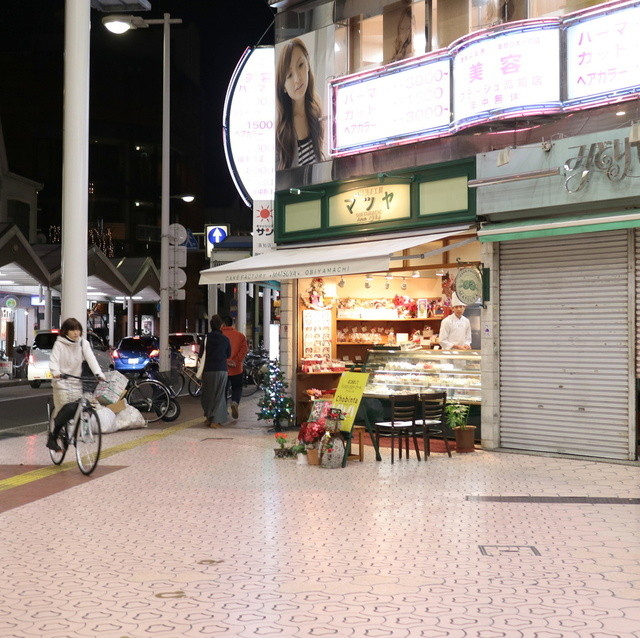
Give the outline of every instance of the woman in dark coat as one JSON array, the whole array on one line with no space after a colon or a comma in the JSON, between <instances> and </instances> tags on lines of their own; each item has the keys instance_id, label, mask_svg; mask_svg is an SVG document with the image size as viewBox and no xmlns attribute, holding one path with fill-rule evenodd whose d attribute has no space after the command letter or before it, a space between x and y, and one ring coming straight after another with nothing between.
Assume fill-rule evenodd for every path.
<instances>
[{"instance_id":1,"label":"woman in dark coat","mask_svg":"<svg viewBox=\"0 0 640 638\"><path fill-rule=\"evenodd\" d=\"M223 322L219 315L214 315L210 321L211 331L207 335L204 350L204 360L200 364L199 371L202 375L203 386L201 400L205 418L205 422L209 427L217 428L228 419L226 397L227 373L227 360L231 355L231 346L228 338L222 334L221 329Z\"/></svg>"}]
</instances>

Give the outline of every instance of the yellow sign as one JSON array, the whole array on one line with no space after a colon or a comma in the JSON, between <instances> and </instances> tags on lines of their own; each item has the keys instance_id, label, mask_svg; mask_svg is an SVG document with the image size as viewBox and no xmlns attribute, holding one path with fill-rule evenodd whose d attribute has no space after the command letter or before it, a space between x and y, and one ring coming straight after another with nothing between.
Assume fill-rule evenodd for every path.
<instances>
[{"instance_id":1,"label":"yellow sign","mask_svg":"<svg viewBox=\"0 0 640 638\"><path fill-rule=\"evenodd\" d=\"M329 227L364 224L409 218L411 214L410 193L410 184L384 184L375 186L361 188L339 193L329 199Z\"/></svg>"},{"instance_id":2,"label":"yellow sign","mask_svg":"<svg viewBox=\"0 0 640 638\"><path fill-rule=\"evenodd\" d=\"M341 376L332 404L332 408L340 409L345 417L340 426L340 431L350 432L353 426L356 414L366 386L369 374L367 373L344 372Z\"/></svg>"}]
</instances>

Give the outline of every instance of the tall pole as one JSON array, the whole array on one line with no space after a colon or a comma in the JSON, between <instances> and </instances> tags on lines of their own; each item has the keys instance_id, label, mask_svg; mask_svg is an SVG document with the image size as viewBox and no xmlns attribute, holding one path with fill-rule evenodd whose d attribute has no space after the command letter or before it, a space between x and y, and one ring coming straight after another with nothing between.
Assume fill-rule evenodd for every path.
<instances>
[{"instance_id":1,"label":"tall pole","mask_svg":"<svg viewBox=\"0 0 640 638\"><path fill-rule=\"evenodd\" d=\"M88 236L88 169L89 113L90 3L86 0L66 0L65 9L64 107L63 142L61 265L62 285L61 304L62 320L74 316L86 329L87 309L87 258Z\"/></svg>"},{"instance_id":2,"label":"tall pole","mask_svg":"<svg viewBox=\"0 0 640 638\"><path fill-rule=\"evenodd\" d=\"M170 14L165 13L163 20L163 84L162 129L161 220L160 288L160 309L159 342L160 350L159 363L161 371L168 371L170 364L169 341L169 225L170 216L169 211L170 187Z\"/></svg>"}]
</instances>

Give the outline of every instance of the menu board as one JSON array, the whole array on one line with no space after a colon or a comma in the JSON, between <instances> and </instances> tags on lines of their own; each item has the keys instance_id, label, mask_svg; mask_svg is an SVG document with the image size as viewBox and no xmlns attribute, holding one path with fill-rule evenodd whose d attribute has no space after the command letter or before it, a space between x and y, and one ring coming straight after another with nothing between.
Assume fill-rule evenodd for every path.
<instances>
[{"instance_id":1,"label":"menu board","mask_svg":"<svg viewBox=\"0 0 640 638\"><path fill-rule=\"evenodd\" d=\"M332 319L330 310L318 310L308 309L303 311L303 333L302 337L304 358L331 359L332 332Z\"/></svg>"}]
</instances>

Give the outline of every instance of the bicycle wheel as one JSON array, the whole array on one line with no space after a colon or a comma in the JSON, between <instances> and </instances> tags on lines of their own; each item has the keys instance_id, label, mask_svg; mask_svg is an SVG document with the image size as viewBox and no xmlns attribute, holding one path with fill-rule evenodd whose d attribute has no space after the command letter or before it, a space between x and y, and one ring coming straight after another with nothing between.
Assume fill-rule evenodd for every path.
<instances>
[{"instance_id":1,"label":"bicycle wheel","mask_svg":"<svg viewBox=\"0 0 640 638\"><path fill-rule=\"evenodd\" d=\"M242 397L250 396L255 393L258 389L258 384L255 377L254 373L245 369L243 375Z\"/></svg>"},{"instance_id":2,"label":"bicycle wheel","mask_svg":"<svg viewBox=\"0 0 640 638\"><path fill-rule=\"evenodd\" d=\"M164 417L169 407L170 400L170 396L169 392L164 385L156 381L148 380L143 380L132 387L127 397L128 403L140 411L147 422L149 423L157 421Z\"/></svg>"},{"instance_id":3,"label":"bicycle wheel","mask_svg":"<svg viewBox=\"0 0 640 638\"><path fill-rule=\"evenodd\" d=\"M58 438L58 442L61 449L59 452L48 448L49 454L52 461L55 465L60 465L64 460L68 447L68 441L64 427ZM54 424L54 420L52 416L53 410L53 402L50 400L47 405L49 417L48 434L53 432Z\"/></svg>"},{"instance_id":4,"label":"bicycle wheel","mask_svg":"<svg viewBox=\"0 0 640 638\"><path fill-rule=\"evenodd\" d=\"M169 405L165 415L161 419L166 422L171 422L176 420L180 416L181 410L181 406L175 398L171 398Z\"/></svg>"},{"instance_id":5,"label":"bicycle wheel","mask_svg":"<svg viewBox=\"0 0 640 638\"><path fill-rule=\"evenodd\" d=\"M189 394L193 397L199 397L202 392L202 382L196 378L190 378L188 385L188 390Z\"/></svg>"},{"instance_id":6,"label":"bicycle wheel","mask_svg":"<svg viewBox=\"0 0 640 638\"><path fill-rule=\"evenodd\" d=\"M184 387L185 381L183 373L180 371L173 369L171 371L158 373L160 382L167 386L172 391L174 396L179 396Z\"/></svg>"},{"instance_id":7,"label":"bicycle wheel","mask_svg":"<svg viewBox=\"0 0 640 638\"><path fill-rule=\"evenodd\" d=\"M100 456L102 435L100 421L96 411L90 407L85 407L81 412L75 431L75 437L76 458L79 469L85 475L91 474L97 465Z\"/></svg>"}]
</instances>

